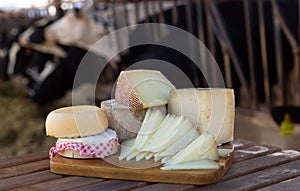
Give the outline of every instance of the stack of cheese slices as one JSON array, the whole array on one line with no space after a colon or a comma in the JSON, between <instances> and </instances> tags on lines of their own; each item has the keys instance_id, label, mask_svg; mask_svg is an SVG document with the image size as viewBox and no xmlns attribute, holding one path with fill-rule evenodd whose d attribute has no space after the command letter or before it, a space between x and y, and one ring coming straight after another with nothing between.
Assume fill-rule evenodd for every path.
<instances>
[{"instance_id":1,"label":"stack of cheese slices","mask_svg":"<svg viewBox=\"0 0 300 191\"><path fill-rule=\"evenodd\" d=\"M215 161L221 156L228 154L231 150L218 149L217 145L229 142L233 140L234 119L234 93L232 89L176 89L169 80L158 71L150 70L132 70L121 72L117 82L115 94L115 99L101 102L101 109L105 112L108 119L109 127L117 132L118 137L122 140L122 147L119 159L123 159L130 160L135 158L136 162L137 160L154 158L155 161L160 161L165 164L161 169L165 170L180 169L215 169L219 167Z\"/></svg>"}]
</instances>

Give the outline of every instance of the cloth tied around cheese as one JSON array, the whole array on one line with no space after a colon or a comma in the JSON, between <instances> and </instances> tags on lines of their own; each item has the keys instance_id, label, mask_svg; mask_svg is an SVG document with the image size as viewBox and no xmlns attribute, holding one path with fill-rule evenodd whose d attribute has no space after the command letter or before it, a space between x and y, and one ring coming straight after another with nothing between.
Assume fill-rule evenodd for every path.
<instances>
[{"instance_id":1,"label":"cloth tied around cheese","mask_svg":"<svg viewBox=\"0 0 300 191\"><path fill-rule=\"evenodd\" d=\"M107 156L114 154L118 151L118 139L116 134L115 131L111 130L112 129L108 129L104 132L93 136L84 137L80 138L64 138L58 139L55 146L50 149L49 153L49 157L51 158L57 153L65 157L72 158L104 158Z\"/></svg>"},{"instance_id":2,"label":"cloth tied around cheese","mask_svg":"<svg viewBox=\"0 0 300 191\"><path fill-rule=\"evenodd\" d=\"M55 146L50 149L49 154L50 159L56 152L63 156L73 158L102 158L109 155L116 153L118 149L118 138L116 132L108 128L108 120L105 113L98 107L89 105L82 105L80 106L73 106L60 108L50 112L46 119L46 134L54 137L58 138Z\"/></svg>"}]
</instances>

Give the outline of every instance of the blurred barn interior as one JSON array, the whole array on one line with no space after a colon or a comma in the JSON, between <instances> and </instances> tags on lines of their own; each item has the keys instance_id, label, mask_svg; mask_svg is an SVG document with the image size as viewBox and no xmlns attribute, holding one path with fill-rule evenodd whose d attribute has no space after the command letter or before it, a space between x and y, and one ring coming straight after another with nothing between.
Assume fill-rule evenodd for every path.
<instances>
[{"instance_id":1,"label":"blurred barn interior","mask_svg":"<svg viewBox=\"0 0 300 191\"><path fill-rule=\"evenodd\" d=\"M72 104L72 93L78 95L83 103L98 104L103 100L110 98L114 83L120 71L144 60L155 59L171 63L185 73L195 87L208 87L207 80L191 60L177 51L157 45L143 45L123 50L110 61L106 55L114 47L121 47L130 42L130 34L127 38L116 36L105 46L93 51L88 52L89 48L100 38L120 28L141 23L159 23L175 26L192 34L205 44L219 65L226 87L234 89L236 97L236 114L235 137L254 141L260 143L276 145L285 148L300 150L299 138L300 104L299 46L300 40L300 1L292 0L165 0L48 0L38 5L19 8L4 5L0 13L0 121L0 158L30 152L46 150L53 144L54 140L44 136L44 118L51 109ZM84 94L92 89L86 81L73 85L77 68L86 54L98 61L109 64L104 66L95 91L96 98ZM294 126L294 134L282 136L279 127L287 113ZM208 55L194 50L196 55L200 55L207 71L214 81L216 72L210 65ZM148 31L144 38L156 38L162 34Z\"/></svg>"}]
</instances>

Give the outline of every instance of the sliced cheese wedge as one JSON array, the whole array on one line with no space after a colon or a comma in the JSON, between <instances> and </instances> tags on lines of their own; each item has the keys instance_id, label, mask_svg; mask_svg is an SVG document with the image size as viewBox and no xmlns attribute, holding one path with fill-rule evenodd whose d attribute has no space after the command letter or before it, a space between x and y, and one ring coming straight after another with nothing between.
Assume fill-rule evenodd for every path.
<instances>
[{"instance_id":1,"label":"sliced cheese wedge","mask_svg":"<svg viewBox=\"0 0 300 191\"><path fill-rule=\"evenodd\" d=\"M185 148L168 160L166 162L167 165L173 164L177 164L190 161L203 159L216 160L219 158L216 141L215 140L214 136L206 132L204 132L195 140L191 143Z\"/></svg>"},{"instance_id":2,"label":"sliced cheese wedge","mask_svg":"<svg viewBox=\"0 0 300 191\"><path fill-rule=\"evenodd\" d=\"M146 108L154 106L164 105L167 104L170 90L175 89L174 85L159 71L151 70L131 70L127 71L122 71L119 76L116 87L115 96L116 102L120 104L128 106L134 108Z\"/></svg>"},{"instance_id":3,"label":"sliced cheese wedge","mask_svg":"<svg viewBox=\"0 0 300 191\"><path fill-rule=\"evenodd\" d=\"M127 162L128 161L134 158L142 153L142 151L134 149L133 148L131 152L126 158Z\"/></svg>"},{"instance_id":4,"label":"sliced cheese wedge","mask_svg":"<svg viewBox=\"0 0 300 191\"><path fill-rule=\"evenodd\" d=\"M128 139L130 140L123 141L121 145L121 152L119 158L119 160L123 160L125 158L133 152L133 146L135 139Z\"/></svg>"},{"instance_id":5,"label":"sliced cheese wedge","mask_svg":"<svg viewBox=\"0 0 300 191\"><path fill-rule=\"evenodd\" d=\"M136 157L136 161L139 161L143 159L151 153L149 152L140 152Z\"/></svg>"},{"instance_id":6,"label":"sliced cheese wedge","mask_svg":"<svg viewBox=\"0 0 300 191\"><path fill-rule=\"evenodd\" d=\"M149 153L146 157L145 155L145 159L148 160L154 156L154 153L150 152Z\"/></svg>"},{"instance_id":7,"label":"sliced cheese wedge","mask_svg":"<svg viewBox=\"0 0 300 191\"><path fill-rule=\"evenodd\" d=\"M156 162L162 159L163 157L156 153L155 155L154 153L154 161Z\"/></svg>"},{"instance_id":8,"label":"sliced cheese wedge","mask_svg":"<svg viewBox=\"0 0 300 191\"><path fill-rule=\"evenodd\" d=\"M135 142L133 146L134 148L139 149L143 148L144 146L147 142L157 130L162 122L165 118L164 114L159 110L155 110L155 111L148 110L146 114L145 118L135 140Z\"/></svg>"},{"instance_id":9,"label":"sliced cheese wedge","mask_svg":"<svg viewBox=\"0 0 300 191\"><path fill-rule=\"evenodd\" d=\"M184 148L190 143L200 136L200 135L196 129L197 128L191 128L188 132L181 137L178 141L176 141L170 146L165 150L158 155L164 157L168 156L172 156L176 154L178 152Z\"/></svg>"},{"instance_id":10,"label":"sliced cheese wedge","mask_svg":"<svg viewBox=\"0 0 300 191\"><path fill-rule=\"evenodd\" d=\"M235 101L234 96L234 91L231 89L218 88L204 89L194 89L181 89L171 90L168 105L168 112L177 115L182 115L187 118L191 121L193 125L197 126L200 133L207 131L214 135L216 139L217 144L220 144L231 141L233 140L234 130Z\"/></svg>"},{"instance_id":11,"label":"sliced cheese wedge","mask_svg":"<svg viewBox=\"0 0 300 191\"><path fill-rule=\"evenodd\" d=\"M218 153L220 157L226 157L230 155L234 150L235 149L226 149L218 148Z\"/></svg>"},{"instance_id":12,"label":"sliced cheese wedge","mask_svg":"<svg viewBox=\"0 0 300 191\"><path fill-rule=\"evenodd\" d=\"M172 115L168 114L162 122L158 128L153 135L147 138L148 139L144 146L140 148L144 151L150 151L144 148L146 148L154 142L156 141L156 138L153 136L156 134L162 134L168 131L165 130L168 129L168 128L171 124L175 118L175 115Z\"/></svg>"},{"instance_id":13,"label":"sliced cheese wedge","mask_svg":"<svg viewBox=\"0 0 300 191\"><path fill-rule=\"evenodd\" d=\"M187 162L178 164L168 165L164 166L159 169L164 170L185 170L200 169L204 170L205 169L218 169L219 167L218 163L215 162L211 160L203 159L202 160L198 160L192 161Z\"/></svg>"},{"instance_id":14,"label":"sliced cheese wedge","mask_svg":"<svg viewBox=\"0 0 300 191\"><path fill-rule=\"evenodd\" d=\"M177 141L191 129L193 128L193 127L189 120L185 119L181 116L177 116L173 121L173 122L166 131L162 134L154 134L153 137L155 140L147 147L143 150L147 150L151 152L160 152L166 149L176 142Z\"/></svg>"}]
</instances>

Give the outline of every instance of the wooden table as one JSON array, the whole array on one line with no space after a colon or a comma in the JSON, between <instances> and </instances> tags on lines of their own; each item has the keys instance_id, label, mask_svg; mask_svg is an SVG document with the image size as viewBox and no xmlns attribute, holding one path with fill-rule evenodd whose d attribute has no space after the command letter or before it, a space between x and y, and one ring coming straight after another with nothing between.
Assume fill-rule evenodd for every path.
<instances>
[{"instance_id":1,"label":"wooden table","mask_svg":"<svg viewBox=\"0 0 300 191\"><path fill-rule=\"evenodd\" d=\"M48 155L46 152L36 153L0 160L0 190L12 189L17 190L99 190L103 191L108 190L151 190L155 191L160 190L220 190L224 191L229 190L248 190L273 191L278 190L282 191L287 190L300 190L300 152L292 150L282 150L278 147L267 145L258 145L250 141L240 140L235 140L233 143L235 147L234 156L234 160L231 168L223 178L217 183L210 185L201 186L159 183L153 183L133 181L115 180L111 180L95 178L72 176L66 176L54 174L50 172Z\"/></svg>"}]
</instances>

